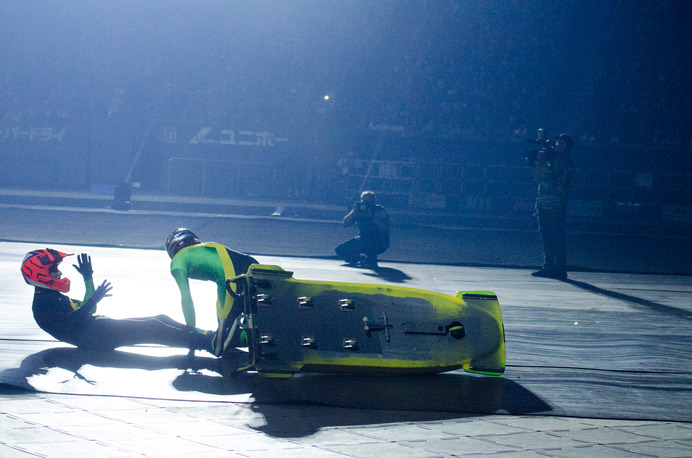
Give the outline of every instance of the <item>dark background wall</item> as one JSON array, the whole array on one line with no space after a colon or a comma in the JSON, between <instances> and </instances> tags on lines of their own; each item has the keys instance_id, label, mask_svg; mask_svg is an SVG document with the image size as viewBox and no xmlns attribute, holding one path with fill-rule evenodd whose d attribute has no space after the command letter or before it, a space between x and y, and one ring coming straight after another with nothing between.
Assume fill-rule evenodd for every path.
<instances>
[{"instance_id":1,"label":"dark background wall","mask_svg":"<svg viewBox=\"0 0 692 458\"><path fill-rule=\"evenodd\" d=\"M378 182L366 182L354 161L384 161L366 175L390 180L380 188L391 205L411 205L410 194L425 193L429 203L441 195L448 210L470 205L477 176L505 176L506 186L517 181L520 172L494 174L481 166L520 167L527 141L540 126L552 134L567 130L576 138L575 161L580 172L576 183L628 186L676 205L688 205L692 124L690 31L692 4L688 1L538 1L529 3L510 1L302 1L280 2L87 1L0 1L0 158L1 186L89 190L131 179L147 190L190 195L276 197L331 202L351 199L360 186L377 187ZM437 165L436 171L419 167L410 177L404 169L408 164ZM627 194L614 201L637 200Z\"/></svg>"}]
</instances>

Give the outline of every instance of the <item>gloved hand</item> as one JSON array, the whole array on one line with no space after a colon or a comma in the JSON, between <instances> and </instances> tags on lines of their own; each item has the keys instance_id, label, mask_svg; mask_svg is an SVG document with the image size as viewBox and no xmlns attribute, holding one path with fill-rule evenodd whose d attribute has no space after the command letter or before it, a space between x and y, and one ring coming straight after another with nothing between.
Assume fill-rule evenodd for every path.
<instances>
[{"instance_id":1,"label":"gloved hand","mask_svg":"<svg viewBox=\"0 0 692 458\"><path fill-rule=\"evenodd\" d=\"M74 316L76 320L84 316L84 315L94 313L97 303L105 297L111 296L110 292L112 289L111 283L106 280L104 280L102 284L96 289L88 300L78 309L70 313L69 315Z\"/></svg>"},{"instance_id":2,"label":"gloved hand","mask_svg":"<svg viewBox=\"0 0 692 458\"><path fill-rule=\"evenodd\" d=\"M110 291L112 290L112 286L110 282L105 279L102 284L98 286L88 301L93 301L93 305L95 305L101 300L105 297L111 297Z\"/></svg>"},{"instance_id":3,"label":"gloved hand","mask_svg":"<svg viewBox=\"0 0 692 458\"><path fill-rule=\"evenodd\" d=\"M82 253L77 257L78 265L72 265L82 276L86 280L91 279L93 275L93 270L90 257L86 253Z\"/></svg>"}]
</instances>

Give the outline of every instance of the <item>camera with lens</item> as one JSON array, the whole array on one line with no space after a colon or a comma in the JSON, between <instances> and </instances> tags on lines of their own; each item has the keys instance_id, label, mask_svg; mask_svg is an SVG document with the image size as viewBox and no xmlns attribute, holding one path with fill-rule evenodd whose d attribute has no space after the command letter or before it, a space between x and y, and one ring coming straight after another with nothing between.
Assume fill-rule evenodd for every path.
<instances>
[{"instance_id":1,"label":"camera with lens","mask_svg":"<svg viewBox=\"0 0 692 458\"><path fill-rule=\"evenodd\" d=\"M540 152L543 160L550 160L554 154L555 142L552 140L547 138L545 129L537 129L537 138L528 140L529 143L535 144L540 146L540 149L532 150L525 152L525 158L526 164L530 166L534 165Z\"/></svg>"},{"instance_id":2,"label":"camera with lens","mask_svg":"<svg viewBox=\"0 0 692 458\"><path fill-rule=\"evenodd\" d=\"M366 210L367 210L368 206L363 200L354 203L354 210L357 212L362 212Z\"/></svg>"}]
</instances>

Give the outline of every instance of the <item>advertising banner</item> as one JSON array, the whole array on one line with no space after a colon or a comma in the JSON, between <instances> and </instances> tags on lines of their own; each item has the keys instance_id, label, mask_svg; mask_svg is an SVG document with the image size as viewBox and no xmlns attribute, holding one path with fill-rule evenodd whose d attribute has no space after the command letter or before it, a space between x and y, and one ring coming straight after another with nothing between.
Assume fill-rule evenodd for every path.
<instances>
[{"instance_id":1,"label":"advertising banner","mask_svg":"<svg viewBox=\"0 0 692 458\"><path fill-rule=\"evenodd\" d=\"M86 186L88 179L87 145L89 134L89 128L81 125L60 125L44 122L14 122L0 124L0 182L4 186L30 188L69 188Z\"/></svg>"}]
</instances>

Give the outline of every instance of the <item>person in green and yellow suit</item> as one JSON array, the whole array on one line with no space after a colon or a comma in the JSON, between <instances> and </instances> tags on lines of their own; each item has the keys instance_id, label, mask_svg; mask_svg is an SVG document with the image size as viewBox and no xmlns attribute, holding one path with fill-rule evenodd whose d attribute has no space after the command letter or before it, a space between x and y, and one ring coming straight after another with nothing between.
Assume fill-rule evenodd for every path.
<instances>
[{"instance_id":1,"label":"person in green and yellow suit","mask_svg":"<svg viewBox=\"0 0 692 458\"><path fill-rule=\"evenodd\" d=\"M259 263L253 257L230 249L221 244L212 242L202 243L195 233L185 228L178 228L169 235L166 241L166 249L171 259L170 271L178 286L181 294L181 303L186 325L195 326L196 320L195 307L190 290L189 279L216 282L217 292L216 312L219 326L213 344L214 355L220 356L229 348L239 346L242 342L242 336L239 327L239 319L242 305L234 306L234 297L226 290L226 280L233 277L246 273L250 265Z\"/></svg>"}]
</instances>

